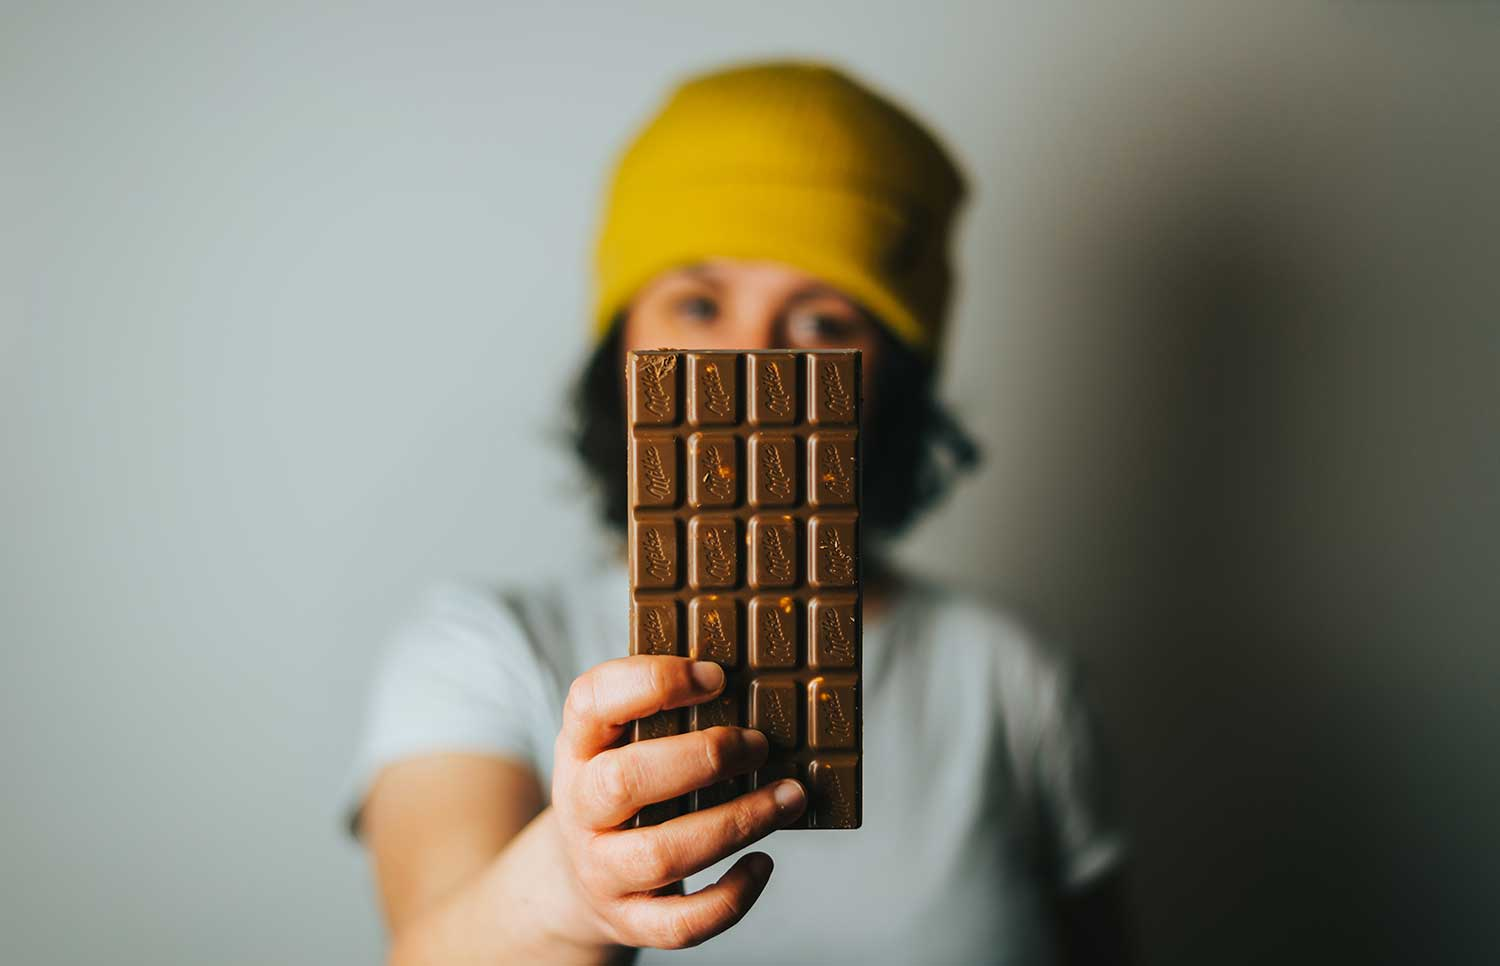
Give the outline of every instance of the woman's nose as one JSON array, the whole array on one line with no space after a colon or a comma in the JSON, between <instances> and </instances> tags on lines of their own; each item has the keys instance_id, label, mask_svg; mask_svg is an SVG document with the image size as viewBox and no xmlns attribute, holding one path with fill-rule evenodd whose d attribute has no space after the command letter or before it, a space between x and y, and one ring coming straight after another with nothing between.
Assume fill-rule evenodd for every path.
<instances>
[{"instance_id":1,"label":"woman's nose","mask_svg":"<svg viewBox=\"0 0 1500 966\"><path fill-rule=\"evenodd\" d=\"M779 327L777 317L773 315L753 315L737 319L735 325L728 327L733 334L736 348L751 349L765 349L777 347Z\"/></svg>"}]
</instances>

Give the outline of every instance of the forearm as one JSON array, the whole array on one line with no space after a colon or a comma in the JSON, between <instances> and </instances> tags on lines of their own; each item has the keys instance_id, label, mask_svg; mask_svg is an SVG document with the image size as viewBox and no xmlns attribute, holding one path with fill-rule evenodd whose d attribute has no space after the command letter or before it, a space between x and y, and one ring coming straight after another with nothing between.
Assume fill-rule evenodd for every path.
<instances>
[{"instance_id":1,"label":"forearm","mask_svg":"<svg viewBox=\"0 0 1500 966\"><path fill-rule=\"evenodd\" d=\"M415 966L431 964L488 964L539 961L574 964L614 964L631 962L633 949L608 944L586 903L576 894L549 808L542 811L506 845L499 857L479 876L394 934L390 958L391 966Z\"/></svg>"}]
</instances>

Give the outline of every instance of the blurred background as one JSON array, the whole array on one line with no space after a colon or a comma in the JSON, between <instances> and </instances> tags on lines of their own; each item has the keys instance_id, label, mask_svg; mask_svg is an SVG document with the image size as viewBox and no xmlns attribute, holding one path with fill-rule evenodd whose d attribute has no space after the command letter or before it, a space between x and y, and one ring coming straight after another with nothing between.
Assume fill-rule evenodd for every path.
<instances>
[{"instance_id":1,"label":"blurred background","mask_svg":"<svg viewBox=\"0 0 1500 966\"><path fill-rule=\"evenodd\" d=\"M745 57L790 54L831 59L903 101L947 137L977 186L961 235L962 287L945 392L987 448L986 466L903 547L904 558L1037 617L1080 654L1115 754L1132 838L1135 921L1148 963L1497 962L1500 740L1500 7L1042 5L860 1L811 3L3 4L0 24L0 959L7 963L373 963L383 947L363 855L339 830L336 809L376 651L428 581L454 577L500 581L567 567L596 547L559 434L561 394L585 350L586 259L605 170L635 126L682 73Z\"/></svg>"}]
</instances>

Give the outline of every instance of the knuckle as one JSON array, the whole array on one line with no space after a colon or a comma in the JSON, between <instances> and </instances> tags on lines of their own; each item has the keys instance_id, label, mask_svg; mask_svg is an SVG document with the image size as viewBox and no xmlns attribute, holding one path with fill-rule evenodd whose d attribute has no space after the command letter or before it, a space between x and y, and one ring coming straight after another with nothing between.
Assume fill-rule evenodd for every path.
<instances>
[{"instance_id":1,"label":"knuckle","mask_svg":"<svg viewBox=\"0 0 1500 966\"><path fill-rule=\"evenodd\" d=\"M669 852L662 847L660 842L655 836L641 836L634 839L632 845L621 858L631 877L656 883L673 881L673 864Z\"/></svg>"},{"instance_id":2,"label":"knuckle","mask_svg":"<svg viewBox=\"0 0 1500 966\"><path fill-rule=\"evenodd\" d=\"M591 856L584 856L589 860L581 863L577 866L576 873L580 884L588 895L600 897L606 897L612 895L614 891L612 878L605 864L597 861L593 861Z\"/></svg>"},{"instance_id":3,"label":"knuckle","mask_svg":"<svg viewBox=\"0 0 1500 966\"><path fill-rule=\"evenodd\" d=\"M729 813L728 820L735 839L742 842L755 837L761 832L761 816L755 807L743 797L736 801L735 805Z\"/></svg>"},{"instance_id":4,"label":"knuckle","mask_svg":"<svg viewBox=\"0 0 1500 966\"><path fill-rule=\"evenodd\" d=\"M730 728L717 727L701 733L703 737L702 744L708 774L717 776L723 773L731 756L728 750L728 744L734 737Z\"/></svg>"},{"instance_id":5,"label":"knuckle","mask_svg":"<svg viewBox=\"0 0 1500 966\"><path fill-rule=\"evenodd\" d=\"M571 807L574 802L574 793L576 782L576 773L567 761L560 748L555 748L554 759L558 764L555 768L551 785L553 802L558 806L559 813L566 817L571 816Z\"/></svg>"},{"instance_id":6,"label":"knuckle","mask_svg":"<svg viewBox=\"0 0 1500 966\"><path fill-rule=\"evenodd\" d=\"M641 917L634 904L627 900L617 899L601 904L597 911L606 927L611 942L621 945L640 947L648 942L639 924Z\"/></svg>"},{"instance_id":7,"label":"knuckle","mask_svg":"<svg viewBox=\"0 0 1500 966\"><path fill-rule=\"evenodd\" d=\"M649 898L633 897L620 900L611 906L610 919L617 933L617 940L626 945L638 947L660 948L662 937L659 921L660 915L656 903Z\"/></svg>"},{"instance_id":8,"label":"knuckle","mask_svg":"<svg viewBox=\"0 0 1500 966\"><path fill-rule=\"evenodd\" d=\"M665 702L679 690L679 683L686 672L679 661L651 661L645 669L645 683L653 695L661 698Z\"/></svg>"},{"instance_id":9,"label":"knuckle","mask_svg":"<svg viewBox=\"0 0 1500 966\"><path fill-rule=\"evenodd\" d=\"M716 893L713 900L714 905L712 919L716 923L732 924L742 918L747 909L743 904L743 897L738 893L724 891Z\"/></svg>"},{"instance_id":10,"label":"knuckle","mask_svg":"<svg viewBox=\"0 0 1500 966\"><path fill-rule=\"evenodd\" d=\"M682 879L695 870L679 847L678 840L671 836L664 835L658 840L656 849L658 866L655 871L658 880L670 882Z\"/></svg>"},{"instance_id":11,"label":"knuckle","mask_svg":"<svg viewBox=\"0 0 1500 966\"><path fill-rule=\"evenodd\" d=\"M692 919L684 910L674 910L667 915L661 925L662 948L671 949L685 949L699 944L703 938Z\"/></svg>"},{"instance_id":12,"label":"knuckle","mask_svg":"<svg viewBox=\"0 0 1500 966\"><path fill-rule=\"evenodd\" d=\"M607 809L613 809L632 802L635 785L634 777L623 756L616 753L598 755L593 762L594 783L593 792L595 804Z\"/></svg>"},{"instance_id":13,"label":"knuckle","mask_svg":"<svg viewBox=\"0 0 1500 966\"><path fill-rule=\"evenodd\" d=\"M586 718L591 716L596 706L594 683L591 675L586 673L575 678L570 686L565 702L565 706L569 714L576 718Z\"/></svg>"}]
</instances>

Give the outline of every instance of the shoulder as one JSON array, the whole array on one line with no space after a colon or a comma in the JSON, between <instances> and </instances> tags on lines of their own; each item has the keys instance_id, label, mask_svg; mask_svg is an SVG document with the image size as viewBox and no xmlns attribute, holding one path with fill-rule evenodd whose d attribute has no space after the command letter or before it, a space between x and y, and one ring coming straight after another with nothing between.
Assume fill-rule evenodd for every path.
<instances>
[{"instance_id":1,"label":"shoulder","mask_svg":"<svg viewBox=\"0 0 1500 966\"><path fill-rule=\"evenodd\" d=\"M422 652L478 655L497 648L513 647L525 643L525 630L512 608L506 605L504 593L497 589L470 583L446 582L431 584L419 593L394 634L394 650L401 652Z\"/></svg>"},{"instance_id":2,"label":"shoulder","mask_svg":"<svg viewBox=\"0 0 1500 966\"><path fill-rule=\"evenodd\" d=\"M542 576L530 580L498 585L453 581L431 584L419 596L395 635L395 651L505 664L534 664L559 674L567 673L577 661L585 658L581 643L590 639L589 630L602 606L588 579L565 582L556 578Z\"/></svg>"},{"instance_id":3,"label":"shoulder","mask_svg":"<svg viewBox=\"0 0 1500 966\"><path fill-rule=\"evenodd\" d=\"M473 583L447 582L431 584L416 596L392 634L379 665L377 698L429 690L441 694L445 688L479 693L494 692L498 679L537 678L539 649L499 591Z\"/></svg>"},{"instance_id":4,"label":"shoulder","mask_svg":"<svg viewBox=\"0 0 1500 966\"><path fill-rule=\"evenodd\" d=\"M602 605L589 594L589 577L581 575L565 581L546 578L499 587L467 582L436 583L421 592L396 628L376 666L366 728L384 754L393 749L456 747L523 750L543 765L568 683L593 659L593 651L609 645L592 632Z\"/></svg>"},{"instance_id":5,"label":"shoulder","mask_svg":"<svg viewBox=\"0 0 1500 966\"><path fill-rule=\"evenodd\" d=\"M528 587L494 586L471 582L448 581L430 584L418 595L401 628L401 633L423 636L461 637L476 641L493 642L526 636L522 610L534 607L532 603L539 595L537 590Z\"/></svg>"},{"instance_id":6,"label":"shoulder","mask_svg":"<svg viewBox=\"0 0 1500 966\"><path fill-rule=\"evenodd\" d=\"M514 632L514 619L502 602L502 593L499 589L468 582L449 581L429 584L416 596L400 628L401 634L440 632L481 637Z\"/></svg>"}]
</instances>

